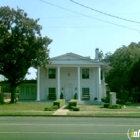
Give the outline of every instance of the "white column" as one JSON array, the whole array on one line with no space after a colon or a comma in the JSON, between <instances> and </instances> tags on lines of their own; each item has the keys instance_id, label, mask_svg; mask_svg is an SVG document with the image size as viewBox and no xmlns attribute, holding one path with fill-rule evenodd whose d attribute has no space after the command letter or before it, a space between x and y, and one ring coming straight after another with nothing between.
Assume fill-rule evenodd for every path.
<instances>
[{"instance_id":1,"label":"white column","mask_svg":"<svg viewBox=\"0 0 140 140\"><path fill-rule=\"evenodd\" d=\"M102 70L102 80L105 81L105 72L106 71Z\"/></svg>"},{"instance_id":2,"label":"white column","mask_svg":"<svg viewBox=\"0 0 140 140\"><path fill-rule=\"evenodd\" d=\"M38 67L37 72L37 97L36 101L40 101L40 67Z\"/></svg>"},{"instance_id":3,"label":"white column","mask_svg":"<svg viewBox=\"0 0 140 140\"><path fill-rule=\"evenodd\" d=\"M106 91L105 78L105 71L103 69L102 74L102 96L103 98L106 97Z\"/></svg>"},{"instance_id":4,"label":"white column","mask_svg":"<svg viewBox=\"0 0 140 140\"><path fill-rule=\"evenodd\" d=\"M57 67L57 99L60 99L60 67Z\"/></svg>"},{"instance_id":5,"label":"white column","mask_svg":"<svg viewBox=\"0 0 140 140\"><path fill-rule=\"evenodd\" d=\"M81 101L80 90L80 67L77 68L78 78L78 101Z\"/></svg>"},{"instance_id":6,"label":"white column","mask_svg":"<svg viewBox=\"0 0 140 140\"><path fill-rule=\"evenodd\" d=\"M101 70L100 65L97 69L97 94L98 98L97 96L99 102L100 100L101 102Z\"/></svg>"}]
</instances>

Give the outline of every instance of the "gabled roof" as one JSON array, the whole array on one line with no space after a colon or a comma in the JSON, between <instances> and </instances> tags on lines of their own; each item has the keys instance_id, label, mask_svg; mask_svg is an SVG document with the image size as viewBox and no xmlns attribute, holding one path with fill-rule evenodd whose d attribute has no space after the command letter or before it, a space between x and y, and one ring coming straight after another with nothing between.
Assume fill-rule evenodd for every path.
<instances>
[{"instance_id":1,"label":"gabled roof","mask_svg":"<svg viewBox=\"0 0 140 140\"><path fill-rule=\"evenodd\" d=\"M90 58L88 57L84 57L80 55L70 52L71 53L67 53L59 56L57 56L50 59L60 58L66 56L70 56L82 58Z\"/></svg>"},{"instance_id":2,"label":"gabled roof","mask_svg":"<svg viewBox=\"0 0 140 140\"><path fill-rule=\"evenodd\" d=\"M99 61L95 59L91 59L90 57L86 57L73 53L69 52L71 53L67 53L56 57L51 58L50 60L51 66L56 66L61 65L70 67L68 66L78 66L76 65L83 66L88 66L86 67L91 66L101 66L104 70L107 66L107 64L99 62Z\"/></svg>"},{"instance_id":3,"label":"gabled roof","mask_svg":"<svg viewBox=\"0 0 140 140\"><path fill-rule=\"evenodd\" d=\"M74 61L78 60L76 61L81 60L88 61L92 62L97 63L98 61L94 59L91 59L89 56L87 57L82 56L71 52L69 53L68 53L58 56L54 57L49 60L54 61L62 61L67 60L65 61L70 60L74 60L72 61L76 60Z\"/></svg>"}]
</instances>

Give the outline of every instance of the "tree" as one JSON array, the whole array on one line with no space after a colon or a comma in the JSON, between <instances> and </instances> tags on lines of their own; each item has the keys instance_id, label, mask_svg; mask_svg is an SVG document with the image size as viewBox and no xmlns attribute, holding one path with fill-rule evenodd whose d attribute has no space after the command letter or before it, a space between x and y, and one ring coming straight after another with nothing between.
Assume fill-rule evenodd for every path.
<instances>
[{"instance_id":1,"label":"tree","mask_svg":"<svg viewBox=\"0 0 140 140\"><path fill-rule=\"evenodd\" d=\"M127 100L131 95L130 83L128 79L129 77L129 73L134 64L139 60L140 56L140 43L137 44L137 43L132 42L131 44L127 46L123 46L115 51L110 57L109 55L110 61L110 63L109 63L112 68L107 74L106 77L106 82L108 83L108 87L109 85L111 91L113 91L117 92L117 98L124 100Z\"/></svg>"},{"instance_id":2,"label":"tree","mask_svg":"<svg viewBox=\"0 0 140 140\"><path fill-rule=\"evenodd\" d=\"M129 79L130 85L133 87L131 88L138 87L140 91L140 58L139 61L136 62L130 70L129 75Z\"/></svg>"},{"instance_id":3,"label":"tree","mask_svg":"<svg viewBox=\"0 0 140 140\"><path fill-rule=\"evenodd\" d=\"M26 12L19 8L16 9L18 10L11 9L8 7L1 7L0 10L0 74L4 75L8 80L10 84L11 92L11 103L14 103L15 96L15 92L16 88L24 78L28 70L31 66L37 67L38 66L44 66L48 63L49 57L49 52L48 45L53 41L47 37L42 37L40 32L42 28L38 23L39 19L35 20L28 17Z\"/></svg>"},{"instance_id":4,"label":"tree","mask_svg":"<svg viewBox=\"0 0 140 140\"><path fill-rule=\"evenodd\" d=\"M102 61L104 56L103 51L101 49L98 53L99 62L100 61Z\"/></svg>"},{"instance_id":5,"label":"tree","mask_svg":"<svg viewBox=\"0 0 140 140\"><path fill-rule=\"evenodd\" d=\"M130 70L129 73L128 78L129 84L130 82L131 96L133 96L133 101L138 101L136 102L140 101L140 60L139 58L138 62L136 62Z\"/></svg>"},{"instance_id":6,"label":"tree","mask_svg":"<svg viewBox=\"0 0 140 140\"><path fill-rule=\"evenodd\" d=\"M110 52L108 52L104 55L103 51L101 49L98 53L99 61L102 62L109 64L110 64L112 58L110 57L112 57L112 53Z\"/></svg>"}]
</instances>

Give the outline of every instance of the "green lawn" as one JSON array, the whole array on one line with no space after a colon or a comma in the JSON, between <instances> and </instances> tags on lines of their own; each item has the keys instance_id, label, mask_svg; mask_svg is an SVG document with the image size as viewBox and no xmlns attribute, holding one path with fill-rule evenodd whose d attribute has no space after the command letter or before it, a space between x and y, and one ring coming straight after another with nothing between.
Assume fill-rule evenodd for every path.
<instances>
[{"instance_id":1,"label":"green lawn","mask_svg":"<svg viewBox=\"0 0 140 140\"><path fill-rule=\"evenodd\" d=\"M99 105L78 105L78 106L80 109L80 111L69 111L67 115L68 116L83 116L100 117L140 117L140 103L128 103L130 104L126 104L126 108L122 107L121 109L113 109L103 108L103 106ZM26 115L35 116L33 115L42 116L46 116L53 115L54 111L44 111L45 108L53 105L53 103L48 103L50 104L43 102L45 103L35 102L19 102L15 104L4 103L6 104L0 104L0 116L5 115L12 115L14 116L19 115L23 116Z\"/></svg>"},{"instance_id":2,"label":"green lawn","mask_svg":"<svg viewBox=\"0 0 140 140\"><path fill-rule=\"evenodd\" d=\"M132 105L132 103L130 104L124 105L127 107L125 108L124 109L123 105L121 109L113 109L103 108L103 106L99 105L78 105L78 106L80 109L81 110L77 112L71 111L67 114L71 116L77 115L80 116L93 116L98 117L105 116L112 117L110 116L117 117L140 117L140 102L139 104L137 103L138 104L133 103Z\"/></svg>"},{"instance_id":3,"label":"green lawn","mask_svg":"<svg viewBox=\"0 0 140 140\"><path fill-rule=\"evenodd\" d=\"M11 104L7 103L3 104L0 105L0 115L41 115L39 116L44 115L51 115L55 112L53 111L44 111L44 108L52 106L52 104L42 103L29 103L31 102L24 103L20 102L22 103Z\"/></svg>"}]
</instances>

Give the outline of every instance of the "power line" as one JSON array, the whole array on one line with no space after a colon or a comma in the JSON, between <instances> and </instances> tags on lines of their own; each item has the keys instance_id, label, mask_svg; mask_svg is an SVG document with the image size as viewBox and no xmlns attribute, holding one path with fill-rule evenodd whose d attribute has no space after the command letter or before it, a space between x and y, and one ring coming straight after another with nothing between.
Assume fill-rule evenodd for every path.
<instances>
[{"instance_id":1,"label":"power line","mask_svg":"<svg viewBox=\"0 0 140 140\"><path fill-rule=\"evenodd\" d=\"M42 28L77 28L81 29L82 27L82 29L87 28L110 28L108 27L113 28L115 27L116 29L116 26L108 26L100 25L96 25L94 26L54 26L56 27L52 26L47 26L49 27L45 26ZM133 26L133 25L132 24L132 26Z\"/></svg>"},{"instance_id":2,"label":"power line","mask_svg":"<svg viewBox=\"0 0 140 140\"><path fill-rule=\"evenodd\" d=\"M79 15L81 15L92 19L104 22L110 24L120 27L128 29L135 31L136 31L140 32L140 30L132 28L122 25L121 25L114 23L103 20L96 18L92 16L87 15L74 11L60 6L47 2L43 0L40 0L40 1L55 7L65 10L70 12L75 13Z\"/></svg>"},{"instance_id":3,"label":"power line","mask_svg":"<svg viewBox=\"0 0 140 140\"><path fill-rule=\"evenodd\" d=\"M92 8L84 5L80 3L76 2L72 0L69 0L72 2L83 7L91 10L105 15L115 18L127 21L129 22L138 23L140 24L140 22L127 19L116 16L106 13L103 12Z\"/></svg>"}]
</instances>

